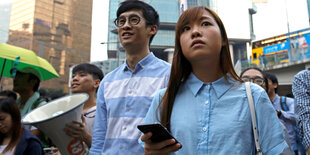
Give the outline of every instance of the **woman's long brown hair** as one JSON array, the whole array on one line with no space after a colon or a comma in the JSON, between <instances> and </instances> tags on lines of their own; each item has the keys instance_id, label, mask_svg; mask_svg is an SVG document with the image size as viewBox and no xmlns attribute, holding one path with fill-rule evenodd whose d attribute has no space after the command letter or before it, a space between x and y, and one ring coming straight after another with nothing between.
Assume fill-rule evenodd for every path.
<instances>
[{"instance_id":1,"label":"woman's long brown hair","mask_svg":"<svg viewBox=\"0 0 310 155\"><path fill-rule=\"evenodd\" d=\"M192 71L192 67L190 63L184 56L181 48L180 41L180 37L184 26L191 22L193 22L203 15L203 11L208 11L213 17L217 23L221 31L221 35L223 42L221 51L220 56L220 67L221 71L224 75L226 80L228 80L227 72L234 79L241 82L242 81L235 71L232 62L229 47L228 38L223 24L221 20L215 12L208 8L200 6L195 6L197 7L192 7L188 9L180 16L178 21L176 25L175 46L174 54L172 64L170 76L167 89L156 111L160 110L160 120L161 124L165 126L170 131L170 120L172 112L174 101L180 86L184 82L185 82Z\"/></svg>"},{"instance_id":2,"label":"woman's long brown hair","mask_svg":"<svg viewBox=\"0 0 310 155\"><path fill-rule=\"evenodd\" d=\"M7 113L11 116L12 120L12 135L11 140L7 146L4 150L3 153L9 151L15 147L16 147L20 140L23 134L23 131L21 121L21 116L19 108L14 99L10 98L3 98L1 99L0 100L0 111L6 113ZM0 144L3 142L5 135L6 134L0 133Z\"/></svg>"}]
</instances>

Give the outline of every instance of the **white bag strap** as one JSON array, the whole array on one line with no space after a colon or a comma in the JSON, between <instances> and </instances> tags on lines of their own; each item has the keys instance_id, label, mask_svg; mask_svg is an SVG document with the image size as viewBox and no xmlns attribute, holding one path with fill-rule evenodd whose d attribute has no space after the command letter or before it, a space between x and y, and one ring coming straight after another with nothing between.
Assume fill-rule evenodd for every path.
<instances>
[{"instance_id":1,"label":"white bag strap","mask_svg":"<svg viewBox=\"0 0 310 155\"><path fill-rule=\"evenodd\" d=\"M250 86L250 82L245 82L247 96L250 109L252 122L253 131L254 137L256 148L257 153L255 154L260 155L262 155L262 153L259 142L257 129L256 116L255 109L254 105L251 91Z\"/></svg>"}]
</instances>

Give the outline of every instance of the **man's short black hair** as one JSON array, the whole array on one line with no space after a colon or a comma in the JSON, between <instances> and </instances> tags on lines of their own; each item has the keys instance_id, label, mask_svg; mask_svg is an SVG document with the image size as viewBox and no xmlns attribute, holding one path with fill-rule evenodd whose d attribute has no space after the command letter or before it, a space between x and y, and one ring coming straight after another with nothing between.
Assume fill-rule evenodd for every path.
<instances>
[{"instance_id":1,"label":"man's short black hair","mask_svg":"<svg viewBox=\"0 0 310 155\"><path fill-rule=\"evenodd\" d=\"M273 82L271 83L276 83L277 85L278 86L279 86L278 81L278 80L275 74L268 72L266 72L266 75L267 79L271 80ZM274 89L276 94L277 93L278 93L278 87Z\"/></svg>"},{"instance_id":2,"label":"man's short black hair","mask_svg":"<svg viewBox=\"0 0 310 155\"><path fill-rule=\"evenodd\" d=\"M156 25L158 28L159 30L159 16L156 10L150 5L146 3L139 0L127 0L123 2L122 2L119 7L117 11L117 18L123 13L132 10L137 10L142 11L144 17L146 21L146 26L152 25ZM149 45L152 42L153 38L156 34L155 34L150 38Z\"/></svg>"},{"instance_id":3,"label":"man's short black hair","mask_svg":"<svg viewBox=\"0 0 310 155\"><path fill-rule=\"evenodd\" d=\"M78 72L82 72L84 73L91 74L95 80L96 79L102 80L104 76L104 75L101 69L95 65L87 63L81 63L83 64L79 64L74 67L72 71L73 75L74 74Z\"/></svg>"},{"instance_id":4,"label":"man's short black hair","mask_svg":"<svg viewBox=\"0 0 310 155\"><path fill-rule=\"evenodd\" d=\"M15 92L8 90L2 90L4 91L0 91L0 96L2 96L14 99L15 101L17 98L17 94Z\"/></svg>"}]
</instances>

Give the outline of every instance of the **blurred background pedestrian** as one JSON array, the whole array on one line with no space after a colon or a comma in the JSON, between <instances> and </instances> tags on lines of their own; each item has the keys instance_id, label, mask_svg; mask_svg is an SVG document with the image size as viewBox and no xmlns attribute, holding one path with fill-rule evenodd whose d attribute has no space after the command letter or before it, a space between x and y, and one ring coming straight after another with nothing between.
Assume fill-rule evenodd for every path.
<instances>
[{"instance_id":1,"label":"blurred background pedestrian","mask_svg":"<svg viewBox=\"0 0 310 155\"><path fill-rule=\"evenodd\" d=\"M6 97L8 98L1 98L0 101L0 152L4 155L13 155L11 154L20 155L24 155L28 154L35 155L42 155L43 152L42 145L39 139L28 131L22 128L21 119L21 115L18 107L14 99L10 97Z\"/></svg>"}]
</instances>

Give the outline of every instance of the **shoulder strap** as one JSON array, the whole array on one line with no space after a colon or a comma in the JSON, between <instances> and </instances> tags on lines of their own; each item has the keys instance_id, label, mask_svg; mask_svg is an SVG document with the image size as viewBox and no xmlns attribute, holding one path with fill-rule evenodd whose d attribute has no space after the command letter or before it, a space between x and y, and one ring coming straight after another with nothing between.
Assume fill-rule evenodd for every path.
<instances>
[{"instance_id":1,"label":"shoulder strap","mask_svg":"<svg viewBox=\"0 0 310 155\"><path fill-rule=\"evenodd\" d=\"M284 111L288 111L289 110L286 104L286 97L285 96L281 96L280 100L281 106L281 107Z\"/></svg>"},{"instance_id":2,"label":"shoulder strap","mask_svg":"<svg viewBox=\"0 0 310 155\"><path fill-rule=\"evenodd\" d=\"M255 154L262 155L262 153L259 142L257 129L256 116L255 109L254 105L251 91L250 87L250 83L249 82L245 82L246 91L249 105L251 114L252 124L253 131L254 137L256 148L257 153Z\"/></svg>"}]
</instances>

